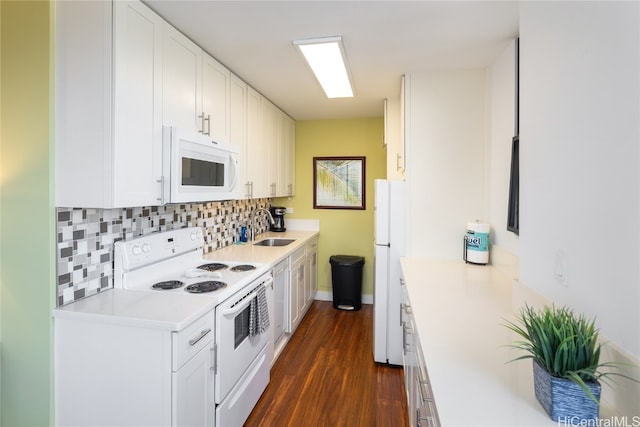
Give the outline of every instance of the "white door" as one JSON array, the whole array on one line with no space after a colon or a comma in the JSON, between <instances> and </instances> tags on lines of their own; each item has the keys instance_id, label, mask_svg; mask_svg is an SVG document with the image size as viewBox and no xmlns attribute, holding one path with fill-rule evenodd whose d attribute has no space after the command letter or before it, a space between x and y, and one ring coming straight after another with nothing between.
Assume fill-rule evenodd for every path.
<instances>
[{"instance_id":1,"label":"white door","mask_svg":"<svg viewBox=\"0 0 640 427\"><path fill-rule=\"evenodd\" d=\"M389 267L389 248L385 246L376 246L374 248L374 308L374 335L373 339L374 343L374 361L382 363L388 363L387 346L388 314L388 289Z\"/></svg>"},{"instance_id":2,"label":"white door","mask_svg":"<svg viewBox=\"0 0 640 427\"><path fill-rule=\"evenodd\" d=\"M177 426L204 426L213 427L215 420L215 407L214 396L212 362L213 342L208 346L204 348L176 372L173 373L172 399L174 407L172 414L172 425Z\"/></svg>"},{"instance_id":3,"label":"white door","mask_svg":"<svg viewBox=\"0 0 640 427\"><path fill-rule=\"evenodd\" d=\"M201 77L202 51L199 47L169 24L165 24L163 38L163 73L162 77L163 87L163 101L162 110L164 126L176 126L185 130L194 132L202 130L202 123L197 117L202 114L200 81Z\"/></svg>"},{"instance_id":4,"label":"white door","mask_svg":"<svg viewBox=\"0 0 640 427\"><path fill-rule=\"evenodd\" d=\"M114 91L114 107L113 192L113 207L157 205L161 195L161 187L159 183L162 173L162 128L161 124L162 88L160 84L162 68L162 19L152 11L139 2L115 2Z\"/></svg>"},{"instance_id":5,"label":"white door","mask_svg":"<svg viewBox=\"0 0 640 427\"><path fill-rule=\"evenodd\" d=\"M214 141L228 143L230 140L230 98L231 76L230 71L214 59L208 55L204 54L202 64L202 110L206 119L204 126L203 132L211 137Z\"/></svg>"}]
</instances>

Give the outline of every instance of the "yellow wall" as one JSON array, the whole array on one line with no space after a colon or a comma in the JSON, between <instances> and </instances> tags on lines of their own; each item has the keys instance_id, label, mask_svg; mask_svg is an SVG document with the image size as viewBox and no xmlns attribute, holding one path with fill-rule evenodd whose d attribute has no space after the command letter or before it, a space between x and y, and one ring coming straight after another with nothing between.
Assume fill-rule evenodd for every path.
<instances>
[{"instance_id":1,"label":"yellow wall","mask_svg":"<svg viewBox=\"0 0 640 427\"><path fill-rule=\"evenodd\" d=\"M320 219L320 231L318 261L318 279L319 291L331 291L331 271L329 260L330 255L356 255L366 257L363 272L363 295L373 295L373 179L386 178L386 151L382 145L383 131L383 118L353 119L300 121L296 121L296 196L289 200L285 198L274 200L274 205L292 207L295 211L285 217L285 226L287 219ZM313 209L313 157L325 156L366 156L366 210Z\"/></svg>"},{"instance_id":2,"label":"yellow wall","mask_svg":"<svg viewBox=\"0 0 640 427\"><path fill-rule=\"evenodd\" d=\"M1 354L0 395L1 411L0 426L52 426L51 410L52 397L52 326L51 313L55 300L55 237L53 183L52 106L52 63L51 59L52 3L45 1L11 1L1 0L0 5L1 10L0 135L0 337L2 341Z\"/></svg>"}]
</instances>

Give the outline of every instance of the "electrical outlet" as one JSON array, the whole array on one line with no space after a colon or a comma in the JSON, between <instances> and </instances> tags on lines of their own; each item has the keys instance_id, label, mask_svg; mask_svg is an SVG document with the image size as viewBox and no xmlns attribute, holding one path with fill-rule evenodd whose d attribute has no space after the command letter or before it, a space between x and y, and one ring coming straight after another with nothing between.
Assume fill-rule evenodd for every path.
<instances>
[{"instance_id":1,"label":"electrical outlet","mask_svg":"<svg viewBox=\"0 0 640 427\"><path fill-rule=\"evenodd\" d=\"M292 209L294 208L288 207L285 210L285 212L288 214L292 214L294 210Z\"/></svg>"},{"instance_id":2,"label":"electrical outlet","mask_svg":"<svg viewBox=\"0 0 640 427\"><path fill-rule=\"evenodd\" d=\"M556 252L554 270L554 276L557 282L562 286L568 286L567 275L568 277L568 266L567 257L568 259L567 249L558 249Z\"/></svg>"}]
</instances>

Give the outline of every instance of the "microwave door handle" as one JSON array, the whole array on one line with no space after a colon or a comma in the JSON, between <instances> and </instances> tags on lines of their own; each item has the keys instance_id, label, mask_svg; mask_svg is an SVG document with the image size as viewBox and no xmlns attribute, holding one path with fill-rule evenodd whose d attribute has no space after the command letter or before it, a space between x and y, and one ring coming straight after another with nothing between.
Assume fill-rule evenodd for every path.
<instances>
[{"instance_id":1,"label":"microwave door handle","mask_svg":"<svg viewBox=\"0 0 640 427\"><path fill-rule=\"evenodd\" d=\"M233 173L232 182L230 188L233 191L236 187L238 179L238 161L236 157L232 154L231 153L230 157L232 168L232 175Z\"/></svg>"}]
</instances>

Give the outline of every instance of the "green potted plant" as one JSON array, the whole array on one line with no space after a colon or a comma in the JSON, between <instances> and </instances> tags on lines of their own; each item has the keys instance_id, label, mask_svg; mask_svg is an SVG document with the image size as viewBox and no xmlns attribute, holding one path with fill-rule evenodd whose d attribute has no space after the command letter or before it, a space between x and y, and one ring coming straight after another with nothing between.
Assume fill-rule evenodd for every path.
<instances>
[{"instance_id":1,"label":"green potted plant","mask_svg":"<svg viewBox=\"0 0 640 427\"><path fill-rule=\"evenodd\" d=\"M634 379L612 369L617 369L619 365L612 362L600 363L600 353L602 344L598 342L598 330L595 326L595 320L588 320L582 315L577 315L569 308L544 307L540 311L526 305L517 316L516 322L506 321L505 326L524 339L516 342L510 346L528 353L511 361L533 358L534 385L536 397L550 417L556 422L562 419L583 420L598 419L601 386L600 381L604 382L612 376L620 376L635 381Z\"/></svg>"}]
</instances>

